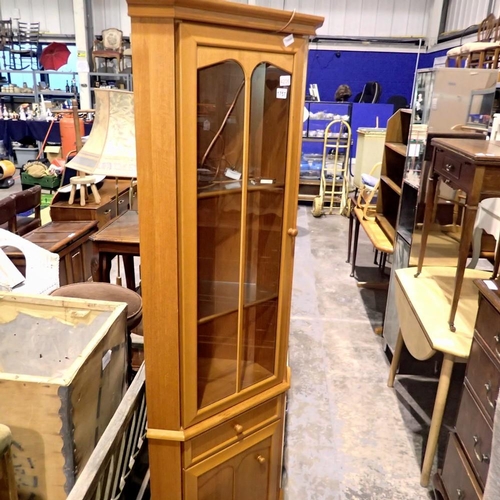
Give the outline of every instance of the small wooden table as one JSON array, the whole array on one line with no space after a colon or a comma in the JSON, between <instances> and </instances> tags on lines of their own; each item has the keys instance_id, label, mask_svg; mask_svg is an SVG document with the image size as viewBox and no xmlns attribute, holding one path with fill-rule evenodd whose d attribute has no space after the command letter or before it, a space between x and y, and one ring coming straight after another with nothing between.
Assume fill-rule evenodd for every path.
<instances>
[{"instance_id":1,"label":"small wooden table","mask_svg":"<svg viewBox=\"0 0 500 500\"><path fill-rule=\"evenodd\" d=\"M436 450L453 368L455 362L466 362L469 356L473 338L475 320L478 308L478 292L473 280L489 278L491 273L469 269L465 270L461 297L456 314L456 332L451 332L447 326L447 313L449 304L454 292L455 276L455 267L425 267L417 280L414 276L414 268L395 270L395 291L400 330L389 373L388 386L392 388L398 367L403 345L407 347L412 356L419 360L429 359L438 351L443 353L443 360L421 474L421 485L427 487Z\"/></svg>"},{"instance_id":2,"label":"small wooden table","mask_svg":"<svg viewBox=\"0 0 500 500\"><path fill-rule=\"evenodd\" d=\"M92 245L89 239L97 230L97 221L71 221L69 222L50 222L26 234L24 238L53 253L57 253L60 258L60 286L87 281L91 276ZM6 247L5 252L22 273L25 274L25 259L24 254L14 247Z\"/></svg>"},{"instance_id":3,"label":"small wooden table","mask_svg":"<svg viewBox=\"0 0 500 500\"><path fill-rule=\"evenodd\" d=\"M111 259L120 254L123 258L127 287L135 291L136 287L133 257L140 255L139 234L139 222L138 213L134 211L127 211L108 223L100 230L91 237L94 248L94 252L98 258L98 266L93 269L93 277L94 281L99 281L110 282Z\"/></svg>"},{"instance_id":4,"label":"small wooden table","mask_svg":"<svg viewBox=\"0 0 500 500\"><path fill-rule=\"evenodd\" d=\"M428 236L432 223L432 216L437 199L437 183L439 179L454 189L461 189L466 195L466 202L455 281L455 285L451 303L451 309L448 322L451 330L455 330L454 322L463 281L465 267L471 244L475 218L479 203L482 199L500 196L500 141L481 141L473 139L433 139L431 144L435 147L426 197L426 205L419 258L416 277L422 272ZM497 254L495 261L494 277L498 274L498 266L500 262Z\"/></svg>"}]
</instances>

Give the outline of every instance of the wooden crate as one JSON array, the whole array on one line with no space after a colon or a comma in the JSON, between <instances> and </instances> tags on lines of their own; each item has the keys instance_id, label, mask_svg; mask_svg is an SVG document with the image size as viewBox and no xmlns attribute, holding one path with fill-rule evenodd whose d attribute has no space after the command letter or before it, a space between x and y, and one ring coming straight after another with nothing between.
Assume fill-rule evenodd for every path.
<instances>
[{"instance_id":1,"label":"wooden crate","mask_svg":"<svg viewBox=\"0 0 500 500\"><path fill-rule=\"evenodd\" d=\"M0 422L11 428L13 437L12 451L20 500L54 500L65 499L122 399L126 386L126 304L55 297L0 294Z\"/></svg>"}]
</instances>

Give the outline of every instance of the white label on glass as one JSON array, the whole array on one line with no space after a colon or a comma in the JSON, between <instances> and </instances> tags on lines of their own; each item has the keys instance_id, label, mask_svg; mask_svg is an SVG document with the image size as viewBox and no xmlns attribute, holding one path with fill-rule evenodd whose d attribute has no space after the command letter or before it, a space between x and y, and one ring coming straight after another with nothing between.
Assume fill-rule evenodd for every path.
<instances>
[{"instance_id":1,"label":"white label on glass","mask_svg":"<svg viewBox=\"0 0 500 500\"><path fill-rule=\"evenodd\" d=\"M291 85L291 76L289 75L281 75L280 78L280 87L287 87Z\"/></svg>"},{"instance_id":2,"label":"white label on glass","mask_svg":"<svg viewBox=\"0 0 500 500\"><path fill-rule=\"evenodd\" d=\"M277 99L287 99L288 89L286 88L277 88L276 95Z\"/></svg>"},{"instance_id":3,"label":"white label on glass","mask_svg":"<svg viewBox=\"0 0 500 500\"><path fill-rule=\"evenodd\" d=\"M431 106L433 110L436 110L438 107L438 97L437 99L436 97L432 99L432 102Z\"/></svg>"},{"instance_id":4,"label":"white label on glass","mask_svg":"<svg viewBox=\"0 0 500 500\"><path fill-rule=\"evenodd\" d=\"M293 34L291 34L285 37L284 36L283 43L286 48L287 47L294 43L294 39Z\"/></svg>"},{"instance_id":5,"label":"white label on glass","mask_svg":"<svg viewBox=\"0 0 500 500\"><path fill-rule=\"evenodd\" d=\"M209 131L210 129L210 122L209 120L205 120L203 123L203 130L205 131Z\"/></svg>"},{"instance_id":6,"label":"white label on glass","mask_svg":"<svg viewBox=\"0 0 500 500\"><path fill-rule=\"evenodd\" d=\"M105 369L108 365L111 359L112 353L111 349L110 349L103 355L102 360L102 370L104 371Z\"/></svg>"},{"instance_id":7,"label":"white label on glass","mask_svg":"<svg viewBox=\"0 0 500 500\"><path fill-rule=\"evenodd\" d=\"M492 290L496 290L498 289L496 285L493 281L487 280L484 281L484 282L488 288L488 289Z\"/></svg>"},{"instance_id":8,"label":"white label on glass","mask_svg":"<svg viewBox=\"0 0 500 500\"><path fill-rule=\"evenodd\" d=\"M260 179L260 184L273 184L274 182L274 180L272 179L268 179L262 178L264 179Z\"/></svg>"},{"instance_id":9,"label":"white label on glass","mask_svg":"<svg viewBox=\"0 0 500 500\"><path fill-rule=\"evenodd\" d=\"M230 168L226 168L225 172L225 176L231 179L238 180L241 178L242 174L239 172Z\"/></svg>"},{"instance_id":10,"label":"white label on glass","mask_svg":"<svg viewBox=\"0 0 500 500\"><path fill-rule=\"evenodd\" d=\"M418 143L411 143L409 147L408 156L411 157L418 157L420 152L420 144Z\"/></svg>"}]
</instances>

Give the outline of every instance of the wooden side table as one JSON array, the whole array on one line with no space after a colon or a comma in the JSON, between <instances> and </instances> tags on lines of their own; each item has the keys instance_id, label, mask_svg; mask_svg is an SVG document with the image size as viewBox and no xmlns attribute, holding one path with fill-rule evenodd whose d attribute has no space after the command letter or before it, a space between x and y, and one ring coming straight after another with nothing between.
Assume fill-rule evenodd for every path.
<instances>
[{"instance_id":1,"label":"wooden side table","mask_svg":"<svg viewBox=\"0 0 500 500\"><path fill-rule=\"evenodd\" d=\"M111 261L115 256L120 255L123 257L127 287L135 291L136 288L133 257L140 255L139 232L139 220L138 213L134 211L127 211L109 223L91 237L94 247L94 252L98 258L98 267L94 268L93 277L94 281L99 282L110 282Z\"/></svg>"},{"instance_id":2,"label":"wooden side table","mask_svg":"<svg viewBox=\"0 0 500 500\"><path fill-rule=\"evenodd\" d=\"M472 139L433 139L432 144L435 148L426 197L426 204L421 244L416 277L421 273L424 262L427 241L432 222L432 216L437 199L437 182L440 180L454 189L461 189L466 195L465 209L461 236L453 297L452 296L449 324L451 330L456 331L454 322L460 296L467 259L471 245L475 218L479 203L482 199L500 196L500 141L480 141ZM494 268L498 272L498 263ZM499 262L497 254L495 261Z\"/></svg>"},{"instance_id":3,"label":"wooden side table","mask_svg":"<svg viewBox=\"0 0 500 500\"><path fill-rule=\"evenodd\" d=\"M60 258L60 286L87 281L91 277L92 245L89 237L97 231L97 221L71 221L69 222L50 222L26 234L24 238L53 253L57 253ZM25 273L25 257L20 251L12 247L7 247L5 252L23 274Z\"/></svg>"}]
</instances>

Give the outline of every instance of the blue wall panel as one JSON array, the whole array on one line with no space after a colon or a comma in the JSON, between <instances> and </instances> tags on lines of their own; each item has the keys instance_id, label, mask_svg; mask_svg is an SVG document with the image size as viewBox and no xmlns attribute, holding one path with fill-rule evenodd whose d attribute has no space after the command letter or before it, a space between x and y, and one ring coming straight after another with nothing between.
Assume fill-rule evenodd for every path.
<instances>
[{"instance_id":1,"label":"blue wall panel","mask_svg":"<svg viewBox=\"0 0 500 500\"><path fill-rule=\"evenodd\" d=\"M318 50L312 49L309 53L307 84L316 83L322 100L334 100L335 92L339 85L346 84L351 88L352 94L351 101L357 93L361 92L365 84L369 81L378 81L382 88L380 103L385 103L388 97L395 95L404 95L410 102L413 83L417 53L377 52Z\"/></svg>"}]
</instances>

